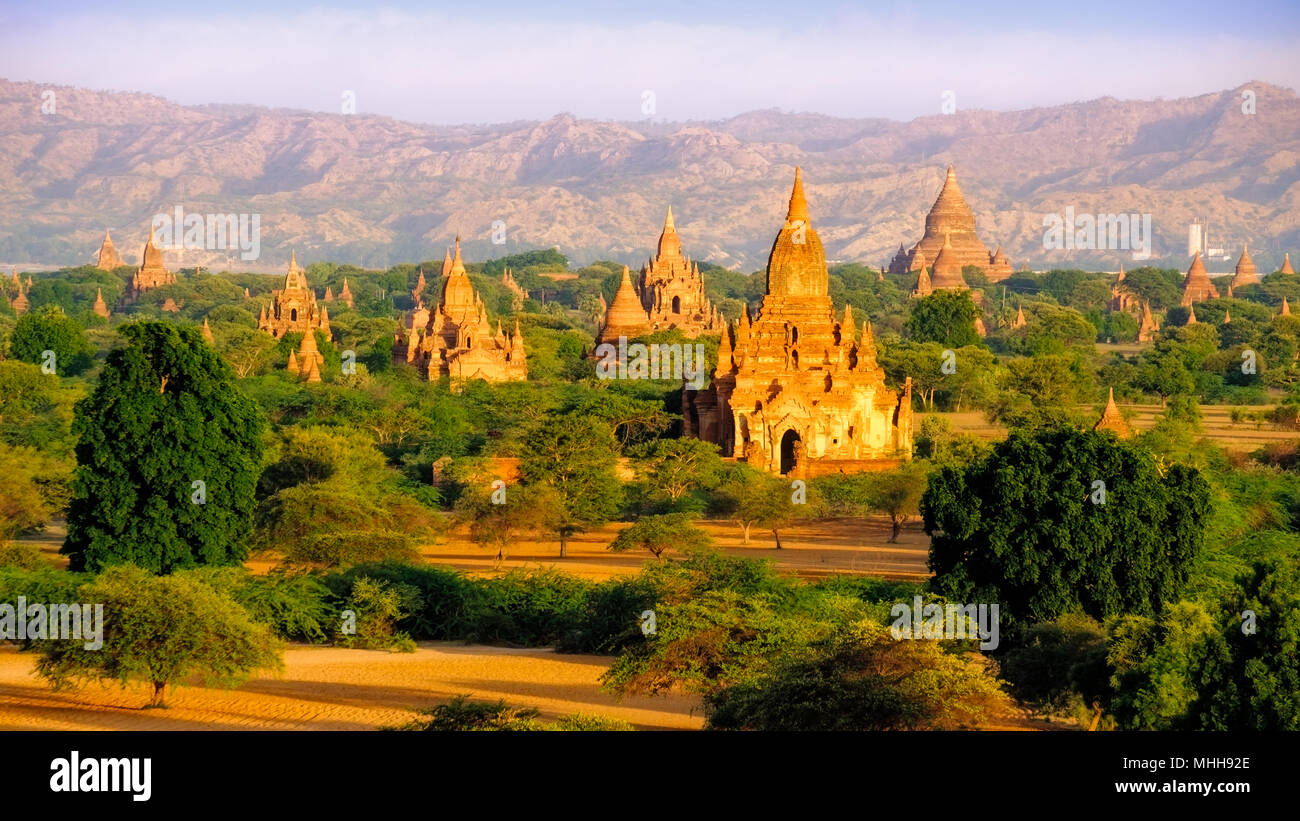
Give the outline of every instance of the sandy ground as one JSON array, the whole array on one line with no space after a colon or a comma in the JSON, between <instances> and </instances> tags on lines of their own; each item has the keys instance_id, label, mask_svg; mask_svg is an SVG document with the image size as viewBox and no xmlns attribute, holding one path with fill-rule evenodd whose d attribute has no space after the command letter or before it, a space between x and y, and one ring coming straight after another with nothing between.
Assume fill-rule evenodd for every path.
<instances>
[{"instance_id":1,"label":"sandy ground","mask_svg":"<svg viewBox=\"0 0 1300 821\"><path fill-rule=\"evenodd\" d=\"M616 698L599 690L598 679L612 661L606 657L557 654L553 651L427 643L411 654L293 645L284 652L285 671L278 677L257 677L235 690L183 687L168 694L166 709L140 709L149 700L146 686L93 685L76 691L55 692L33 672L37 656L0 645L0 730L368 730L402 724L414 717L413 711L442 703L463 692L485 700L505 699L510 705L536 707L545 719L581 711L624 719L640 729L697 729L704 725L697 698L685 696Z\"/></svg>"},{"instance_id":2,"label":"sandy ground","mask_svg":"<svg viewBox=\"0 0 1300 821\"><path fill-rule=\"evenodd\" d=\"M712 536L716 547L731 555L773 561L779 571L812 580L834 574L872 575L896 579L921 580L930 576L926 563L930 541L915 519L901 532L898 544L887 544L891 529L885 517L865 519L831 519L794 527L781 531L782 549L777 550L771 531L751 530L751 544L745 547L740 527L725 521L701 521L702 528ZM605 549L625 523L616 523L575 536L567 543L566 558L560 559L558 541L522 541L513 546L500 568L550 568L596 580L636 574L646 562L657 561L646 552L614 554ZM494 571L496 552L478 546L454 533L422 549L424 560L473 573ZM249 564L261 571L261 562Z\"/></svg>"}]
</instances>

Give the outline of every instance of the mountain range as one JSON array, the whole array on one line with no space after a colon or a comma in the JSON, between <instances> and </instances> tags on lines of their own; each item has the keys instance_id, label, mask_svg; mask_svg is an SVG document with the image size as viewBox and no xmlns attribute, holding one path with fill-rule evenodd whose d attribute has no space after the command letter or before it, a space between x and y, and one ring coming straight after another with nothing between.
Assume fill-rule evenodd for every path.
<instances>
[{"instance_id":1,"label":"mountain range","mask_svg":"<svg viewBox=\"0 0 1300 821\"><path fill-rule=\"evenodd\" d=\"M1130 251L1045 250L1044 216L1051 214L1151 213L1156 261L1186 269L1188 224L1197 219L1208 226L1208 246L1226 249L1210 271L1228 271L1245 241L1262 272L1278 267L1284 251L1300 251L1300 101L1294 91L1260 82L1184 99L1122 100L1112 98L1007 112L964 110L901 122L765 110L713 122L594 121L561 114L541 122L451 126L412 123L366 114L335 114L234 105L182 106L148 94L100 91L0 80L0 258L18 265L74 265L93 261L106 227L129 263L138 263L152 216L182 207L187 213L260 214L261 256L250 263L227 251L169 252L168 265L280 271L294 248L300 261L327 259L379 268L403 261L436 260L458 232L470 262L533 248L556 247L576 263L601 258L639 264L650 254L671 203L686 254L744 272L760 269L783 218L795 166L802 166L812 220L832 260L879 265L920 238L925 217L951 163L989 249L1001 245L1015 267L1133 267Z\"/></svg>"}]
</instances>

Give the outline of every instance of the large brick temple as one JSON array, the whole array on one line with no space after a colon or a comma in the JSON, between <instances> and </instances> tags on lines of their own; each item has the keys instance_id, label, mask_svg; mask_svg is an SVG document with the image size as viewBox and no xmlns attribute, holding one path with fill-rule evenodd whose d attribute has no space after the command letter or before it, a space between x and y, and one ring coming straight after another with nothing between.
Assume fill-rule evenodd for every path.
<instances>
[{"instance_id":1,"label":"large brick temple","mask_svg":"<svg viewBox=\"0 0 1300 821\"><path fill-rule=\"evenodd\" d=\"M887 468L911 457L912 448L911 379L907 380L900 394L886 386L869 323L864 323L859 340L849 305L837 322L828 290L828 271L821 239L811 225L800 172L797 168L787 216L773 246L767 266L767 288L755 320L745 311L735 328L723 331L713 383L706 390L683 390L683 434L718 444L724 457L735 457L765 471L801 477Z\"/></svg>"}]
</instances>

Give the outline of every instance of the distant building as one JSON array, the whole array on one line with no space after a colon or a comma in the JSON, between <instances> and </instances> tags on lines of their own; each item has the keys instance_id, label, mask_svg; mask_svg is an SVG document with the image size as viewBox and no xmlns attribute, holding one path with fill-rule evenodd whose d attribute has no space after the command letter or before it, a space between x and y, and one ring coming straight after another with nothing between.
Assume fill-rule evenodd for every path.
<instances>
[{"instance_id":1,"label":"distant building","mask_svg":"<svg viewBox=\"0 0 1300 821\"><path fill-rule=\"evenodd\" d=\"M145 292L164 285L176 284L176 276L165 268L161 250L156 246L153 226L142 255L142 264L135 272L123 296L123 303L133 303Z\"/></svg>"},{"instance_id":2,"label":"distant building","mask_svg":"<svg viewBox=\"0 0 1300 821\"><path fill-rule=\"evenodd\" d=\"M290 332L309 333L318 329L330 334L328 311L324 305L318 305L314 291L310 288L305 270L298 267L295 252L291 252L291 258L283 289L272 291L272 304L269 310L264 306L259 315L258 329L266 332L278 339Z\"/></svg>"},{"instance_id":3,"label":"distant building","mask_svg":"<svg viewBox=\"0 0 1300 821\"><path fill-rule=\"evenodd\" d=\"M944 245L950 246L950 257L959 275L965 266L979 267L991 282L1002 281L1013 274L1012 266L1000 247L992 254L977 236L975 217L967 203L957 181L954 168L949 166L946 173L945 181L932 207L926 216L924 235L909 252L904 253L902 245L889 266L889 272L894 275L922 271L926 260L937 260ZM943 287L933 281L935 273L931 270L933 287Z\"/></svg>"},{"instance_id":4,"label":"distant building","mask_svg":"<svg viewBox=\"0 0 1300 821\"><path fill-rule=\"evenodd\" d=\"M112 241L108 230L106 230L105 236L98 254L97 259L96 267L102 270L108 271L112 271L119 267L125 266L125 262L117 251Z\"/></svg>"},{"instance_id":5,"label":"distant building","mask_svg":"<svg viewBox=\"0 0 1300 821\"><path fill-rule=\"evenodd\" d=\"M522 381L527 378L526 351L517 318L513 333L504 332L499 318L494 332L488 319L483 301L475 292L464 267L457 236L454 255L443 279L439 304L431 311L418 304L416 311L397 335L393 351L395 361L411 364L422 370L430 381L446 376L454 382L471 379L482 379L489 382Z\"/></svg>"},{"instance_id":6,"label":"distant building","mask_svg":"<svg viewBox=\"0 0 1300 821\"><path fill-rule=\"evenodd\" d=\"M1189 306L1196 302L1219 297L1217 289L1210 281L1200 253L1198 251L1194 257L1184 282L1181 303L1184 307Z\"/></svg>"}]
</instances>

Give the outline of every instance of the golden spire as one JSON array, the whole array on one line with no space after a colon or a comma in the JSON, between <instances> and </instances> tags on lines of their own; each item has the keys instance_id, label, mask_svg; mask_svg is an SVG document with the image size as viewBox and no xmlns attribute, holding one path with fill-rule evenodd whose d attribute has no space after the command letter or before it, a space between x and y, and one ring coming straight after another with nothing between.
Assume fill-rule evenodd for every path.
<instances>
[{"instance_id":1,"label":"golden spire","mask_svg":"<svg viewBox=\"0 0 1300 821\"><path fill-rule=\"evenodd\" d=\"M807 222L809 218L807 203L803 188L801 168L797 166L793 188L790 196L787 220L787 224L792 224L797 221Z\"/></svg>"}]
</instances>

